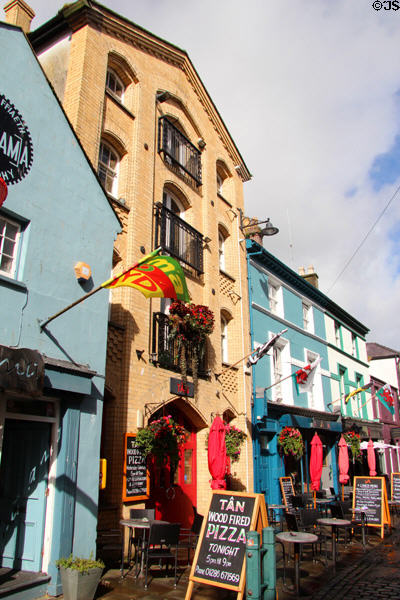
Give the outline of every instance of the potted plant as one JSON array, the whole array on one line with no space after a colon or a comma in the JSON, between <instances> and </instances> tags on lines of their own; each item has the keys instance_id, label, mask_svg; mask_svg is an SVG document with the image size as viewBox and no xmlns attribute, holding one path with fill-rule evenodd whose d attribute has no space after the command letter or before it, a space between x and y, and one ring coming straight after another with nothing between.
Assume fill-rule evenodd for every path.
<instances>
[{"instance_id":1,"label":"potted plant","mask_svg":"<svg viewBox=\"0 0 400 600\"><path fill-rule=\"evenodd\" d=\"M225 435L226 453L232 463L237 462L240 457L241 450L240 448L246 439L247 437L246 433L241 430L233 425L229 424L226 424L225 429Z\"/></svg>"},{"instance_id":2,"label":"potted plant","mask_svg":"<svg viewBox=\"0 0 400 600\"><path fill-rule=\"evenodd\" d=\"M206 339L209 334L211 334L214 328L214 314L207 306L175 301L170 305L169 310L170 331L169 338L177 342L177 349L182 377L182 381L187 385L187 362L190 349L192 359L191 364L195 397L197 395L198 377L198 369L200 360L204 354Z\"/></svg>"},{"instance_id":3,"label":"potted plant","mask_svg":"<svg viewBox=\"0 0 400 600\"><path fill-rule=\"evenodd\" d=\"M281 448L285 456L292 456L295 460L299 460L302 457L304 449L304 444L301 433L297 428L286 426L281 431L278 437L278 443Z\"/></svg>"},{"instance_id":4,"label":"potted plant","mask_svg":"<svg viewBox=\"0 0 400 600\"><path fill-rule=\"evenodd\" d=\"M139 446L146 459L149 455L153 456L159 466L164 465L169 459L172 472L175 471L179 461L180 446L186 441L186 434L185 429L174 421L171 415L169 415L153 421L146 427L139 429L136 435L136 445Z\"/></svg>"},{"instance_id":5,"label":"potted plant","mask_svg":"<svg viewBox=\"0 0 400 600\"><path fill-rule=\"evenodd\" d=\"M61 558L56 561L56 565L60 570L64 600L93 600L95 593L105 566L103 560L95 560L91 557L87 558L74 557L72 554L68 557Z\"/></svg>"}]
</instances>

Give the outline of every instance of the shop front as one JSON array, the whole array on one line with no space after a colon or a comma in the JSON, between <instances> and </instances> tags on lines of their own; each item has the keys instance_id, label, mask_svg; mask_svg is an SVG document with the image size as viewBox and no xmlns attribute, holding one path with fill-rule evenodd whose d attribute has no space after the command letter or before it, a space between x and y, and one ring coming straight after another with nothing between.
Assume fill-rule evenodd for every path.
<instances>
[{"instance_id":1,"label":"shop front","mask_svg":"<svg viewBox=\"0 0 400 600\"><path fill-rule=\"evenodd\" d=\"M338 414L321 412L310 409L267 402L268 416L258 419L254 427L255 467L255 473L256 491L265 494L267 503L281 504L281 495L279 478L285 476L292 476L296 493L306 492L310 490L310 479L309 470L311 447L311 441L316 431L323 445L323 467L321 481L321 490L325 489L329 492L330 487L337 489L337 453L336 448L342 429L342 425ZM285 427L293 428L299 431L304 444L304 450L302 456L297 458L290 455L285 455L279 443L279 437Z\"/></svg>"}]
</instances>

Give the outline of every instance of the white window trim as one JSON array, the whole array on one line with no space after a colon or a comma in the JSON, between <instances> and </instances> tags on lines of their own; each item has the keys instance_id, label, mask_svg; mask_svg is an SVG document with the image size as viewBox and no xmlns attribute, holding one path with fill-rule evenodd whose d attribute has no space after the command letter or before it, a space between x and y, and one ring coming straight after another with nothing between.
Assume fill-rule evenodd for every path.
<instances>
[{"instance_id":1,"label":"white window trim","mask_svg":"<svg viewBox=\"0 0 400 600\"><path fill-rule=\"evenodd\" d=\"M9 217L2 213L1 216L4 220L12 225L16 226L18 229L16 237L14 244L12 260L12 266L11 271L7 271L0 269L0 274L6 277L14 279L16 278L18 270L18 258L20 249L21 241L21 232L22 230L21 223ZM3 249L1 246L0 250L0 254L3 255Z\"/></svg>"},{"instance_id":2,"label":"white window trim","mask_svg":"<svg viewBox=\"0 0 400 600\"><path fill-rule=\"evenodd\" d=\"M125 91L126 90L124 82L122 80L116 72L112 67L108 67L107 69L106 82L106 90L114 97L123 104L124 99ZM108 75L109 73L113 75L118 83L120 84L122 88L122 92L120 97L114 90L113 90L107 85Z\"/></svg>"},{"instance_id":3,"label":"white window trim","mask_svg":"<svg viewBox=\"0 0 400 600\"><path fill-rule=\"evenodd\" d=\"M282 286L280 282L268 276L268 293L269 309L271 313L280 317L284 318ZM271 304L271 298L270 289L272 288L276 289L276 296L274 300L276 304L274 308Z\"/></svg>"},{"instance_id":4,"label":"white window trim","mask_svg":"<svg viewBox=\"0 0 400 600\"><path fill-rule=\"evenodd\" d=\"M309 333L314 333L314 323L313 306L310 304L304 301L302 301L303 324L303 329ZM304 313L306 310L306 319Z\"/></svg>"},{"instance_id":5,"label":"white window trim","mask_svg":"<svg viewBox=\"0 0 400 600\"><path fill-rule=\"evenodd\" d=\"M104 183L103 187L106 193L111 194L114 198L118 198L119 171L121 158L119 154L114 147L110 144L103 140L102 140L100 144L98 166L98 171L100 179L100 166L105 170L106 174L112 174L113 177L112 182L112 190L107 190L105 183ZM116 156L117 160L116 168L112 169L109 165L101 161L100 157L101 155L101 150L102 146L103 146L112 153Z\"/></svg>"},{"instance_id":6,"label":"white window trim","mask_svg":"<svg viewBox=\"0 0 400 600\"><path fill-rule=\"evenodd\" d=\"M225 271L225 241L226 239L221 230L219 230L218 233L218 240L219 262L219 269L223 271Z\"/></svg>"},{"instance_id":7,"label":"white window trim","mask_svg":"<svg viewBox=\"0 0 400 600\"><path fill-rule=\"evenodd\" d=\"M229 363L228 342L228 321L222 314L220 319L221 323L221 363Z\"/></svg>"},{"instance_id":8,"label":"white window trim","mask_svg":"<svg viewBox=\"0 0 400 600\"><path fill-rule=\"evenodd\" d=\"M291 372L290 345L289 340L285 339L281 337L274 345L273 348L279 348L281 352L281 363L282 379L286 379L277 386L275 386L275 379L273 353L273 349L269 355L270 357L270 369L271 385L273 386L271 389L272 402L282 403L288 405L294 405ZM270 332L269 339L271 339L274 334Z\"/></svg>"}]
</instances>

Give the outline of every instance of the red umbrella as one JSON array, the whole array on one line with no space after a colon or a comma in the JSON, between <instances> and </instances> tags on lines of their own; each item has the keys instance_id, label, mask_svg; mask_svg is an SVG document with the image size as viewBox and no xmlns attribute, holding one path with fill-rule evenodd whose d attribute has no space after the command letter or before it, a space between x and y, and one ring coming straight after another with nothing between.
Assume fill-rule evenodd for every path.
<instances>
[{"instance_id":1,"label":"red umbrella","mask_svg":"<svg viewBox=\"0 0 400 600\"><path fill-rule=\"evenodd\" d=\"M316 503L316 492L320 487L320 482L322 473L323 457L323 450L322 443L317 433L315 433L311 443L310 469L311 487L314 492L314 507Z\"/></svg>"},{"instance_id":2,"label":"red umbrella","mask_svg":"<svg viewBox=\"0 0 400 600\"><path fill-rule=\"evenodd\" d=\"M342 435L338 444L339 448L338 464L339 468L339 481L342 485L342 501L344 498L344 484L348 483L349 477L348 473L349 467L349 460L347 444Z\"/></svg>"},{"instance_id":3,"label":"red umbrella","mask_svg":"<svg viewBox=\"0 0 400 600\"><path fill-rule=\"evenodd\" d=\"M208 465L209 471L212 477L211 484L211 489L226 489L226 482L224 477L226 470L226 455L225 432L225 427L221 418L217 415L214 420L211 427L208 440Z\"/></svg>"},{"instance_id":4,"label":"red umbrella","mask_svg":"<svg viewBox=\"0 0 400 600\"><path fill-rule=\"evenodd\" d=\"M376 461L374 448L373 441L369 440L367 447L367 457L368 465L370 472L371 473L369 473L371 477L376 476Z\"/></svg>"}]
</instances>

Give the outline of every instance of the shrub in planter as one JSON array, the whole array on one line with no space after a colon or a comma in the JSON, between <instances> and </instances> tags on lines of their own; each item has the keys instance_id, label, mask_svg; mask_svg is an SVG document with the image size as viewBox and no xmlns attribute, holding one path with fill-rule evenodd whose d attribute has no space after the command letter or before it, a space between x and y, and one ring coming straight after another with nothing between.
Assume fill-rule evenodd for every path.
<instances>
[{"instance_id":1,"label":"shrub in planter","mask_svg":"<svg viewBox=\"0 0 400 600\"><path fill-rule=\"evenodd\" d=\"M98 560L74 557L72 555L67 558L62 558L56 561L56 565L60 570L64 600L93 600L95 593L105 566L102 560Z\"/></svg>"}]
</instances>

